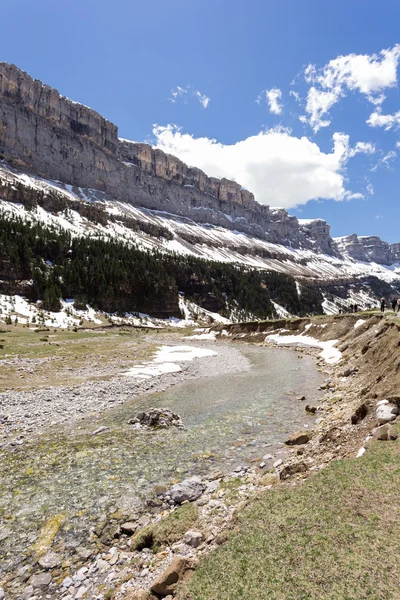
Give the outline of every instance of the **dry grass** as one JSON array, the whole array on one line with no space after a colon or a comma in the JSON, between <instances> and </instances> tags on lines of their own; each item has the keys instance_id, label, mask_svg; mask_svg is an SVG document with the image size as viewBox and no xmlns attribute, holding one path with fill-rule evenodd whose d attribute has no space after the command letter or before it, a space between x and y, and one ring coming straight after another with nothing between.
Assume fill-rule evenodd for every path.
<instances>
[{"instance_id":1,"label":"dry grass","mask_svg":"<svg viewBox=\"0 0 400 600\"><path fill-rule=\"evenodd\" d=\"M400 442L375 442L361 459L335 462L300 486L276 489L265 494L239 515L238 527L231 535L228 542L202 561L187 590L179 597L194 600L323 600L398 599L400 595L398 588L400 573Z\"/></svg>"},{"instance_id":2,"label":"dry grass","mask_svg":"<svg viewBox=\"0 0 400 600\"><path fill-rule=\"evenodd\" d=\"M91 329L79 330L75 332L71 330L60 330L36 331L19 325L2 328L0 347L0 392L12 388L20 390L35 389L46 386L76 385L89 379L108 379L130 367L136 362L148 359L156 348L156 339L148 341L145 332L135 329L123 329L105 328L102 332Z\"/></svg>"}]
</instances>

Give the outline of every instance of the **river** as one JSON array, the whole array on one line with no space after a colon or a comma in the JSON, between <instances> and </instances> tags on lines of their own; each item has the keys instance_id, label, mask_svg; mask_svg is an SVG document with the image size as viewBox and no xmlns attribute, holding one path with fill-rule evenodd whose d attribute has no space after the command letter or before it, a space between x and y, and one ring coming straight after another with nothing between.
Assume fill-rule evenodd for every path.
<instances>
[{"instance_id":1,"label":"river","mask_svg":"<svg viewBox=\"0 0 400 600\"><path fill-rule=\"evenodd\" d=\"M3 573L12 570L31 552L43 526L57 518L61 524L53 547L64 554L79 545L88 545L97 522L117 510L128 516L136 512L143 500L156 486L167 485L193 475L205 476L216 468L230 473L237 465L248 464L268 453L278 457L283 450L283 442L287 434L312 423L314 418L304 412L305 402L296 401L296 396L305 395L309 404L317 403L319 398L318 387L323 380L311 356L290 350L244 345L239 349L250 368L236 372L192 379L174 386L163 392L142 396L112 409L100 416L94 415L66 426L53 427L28 445L3 454L0 458L0 555ZM168 408L181 415L186 428L155 431L139 431L127 422L140 410L155 406ZM98 435L92 435L94 420L96 427L105 426L109 429Z\"/></svg>"}]
</instances>

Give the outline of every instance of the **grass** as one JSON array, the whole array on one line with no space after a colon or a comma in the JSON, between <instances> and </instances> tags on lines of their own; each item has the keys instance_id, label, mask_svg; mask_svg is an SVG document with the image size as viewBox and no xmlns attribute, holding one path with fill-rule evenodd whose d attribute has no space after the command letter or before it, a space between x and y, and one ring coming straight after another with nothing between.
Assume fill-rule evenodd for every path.
<instances>
[{"instance_id":1,"label":"grass","mask_svg":"<svg viewBox=\"0 0 400 600\"><path fill-rule=\"evenodd\" d=\"M189 600L357 600L399 599L400 595L398 584L400 573L400 442L375 442L362 458L335 462L297 487L280 487L264 494L238 516L238 524L227 543L202 560L188 587L180 597Z\"/></svg>"},{"instance_id":2,"label":"grass","mask_svg":"<svg viewBox=\"0 0 400 600\"><path fill-rule=\"evenodd\" d=\"M144 548L150 548L155 551L159 551L163 545L170 545L182 539L184 534L198 523L199 517L199 512L198 507L194 504L189 503L181 506L156 523L149 524L141 529L133 536L132 541L131 548L140 550Z\"/></svg>"},{"instance_id":3,"label":"grass","mask_svg":"<svg viewBox=\"0 0 400 600\"><path fill-rule=\"evenodd\" d=\"M156 348L154 342L145 340L146 334L138 329L119 330L112 328L97 332L93 330L74 330L51 329L44 334L43 329L38 331L20 325L7 328L7 333L2 335L2 341L0 345L0 392L12 388L21 390L34 389L51 385L76 385L89 379L106 379L130 367L136 362L149 359Z\"/></svg>"}]
</instances>

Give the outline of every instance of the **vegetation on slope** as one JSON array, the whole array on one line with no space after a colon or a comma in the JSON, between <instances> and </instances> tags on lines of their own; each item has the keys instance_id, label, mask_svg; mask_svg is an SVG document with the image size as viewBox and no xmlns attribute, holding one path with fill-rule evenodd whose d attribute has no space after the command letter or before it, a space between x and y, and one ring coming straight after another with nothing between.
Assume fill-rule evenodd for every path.
<instances>
[{"instance_id":1,"label":"vegetation on slope","mask_svg":"<svg viewBox=\"0 0 400 600\"><path fill-rule=\"evenodd\" d=\"M266 318L273 316L275 312L272 299L294 314L322 313L320 292L304 288L300 299L293 278L277 272L252 270L234 265L203 260L193 257L142 251L128 246L125 242L87 237L72 237L69 232L39 224L26 223L21 219L10 220L1 216L0 221L0 269L1 277L0 290L4 293L18 293L21 282L25 282L25 295L34 300L42 299L45 310L59 310L59 298L75 298L82 304L88 303L98 309L108 312L142 312L157 316L179 316L178 290L203 308L228 316L234 311L241 320L249 317Z\"/></svg>"},{"instance_id":2,"label":"vegetation on slope","mask_svg":"<svg viewBox=\"0 0 400 600\"><path fill-rule=\"evenodd\" d=\"M336 461L298 487L284 487L265 493L238 516L238 527L227 543L202 561L183 597L188 600L235 600L242 599L263 600L350 600L388 598L398 598L398 581L400 574L400 526L398 515L400 508L400 442L390 443L376 442L369 447L368 453L359 459Z\"/></svg>"}]
</instances>

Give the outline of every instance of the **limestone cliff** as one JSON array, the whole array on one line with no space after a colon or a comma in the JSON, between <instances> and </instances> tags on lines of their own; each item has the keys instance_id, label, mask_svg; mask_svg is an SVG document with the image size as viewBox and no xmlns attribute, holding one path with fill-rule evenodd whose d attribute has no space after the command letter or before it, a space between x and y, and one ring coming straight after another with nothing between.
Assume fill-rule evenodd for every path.
<instances>
[{"instance_id":1,"label":"limestone cliff","mask_svg":"<svg viewBox=\"0 0 400 600\"><path fill-rule=\"evenodd\" d=\"M0 62L0 158L13 166L33 171L44 178L58 180L74 186L97 189L118 200L151 209L163 211L190 218L200 223L208 223L247 233L275 243L333 253L328 226L320 219L319 226L301 227L297 219L283 209L275 210L256 202L252 193L243 189L237 182L209 177L199 169L188 166L178 159L148 145L118 139L118 128L93 110L62 96L55 90L28 75L13 65Z\"/></svg>"},{"instance_id":2,"label":"limestone cliff","mask_svg":"<svg viewBox=\"0 0 400 600\"><path fill-rule=\"evenodd\" d=\"M391 265L400 259L400 244L394 244L391 246L386 242L382 240L377 236L359 236L353 234L339 238L334 238L333 245L340 254L347 256L357 261L366 262L374 262L383 265Z\"/></svg>"}]
</instances>

